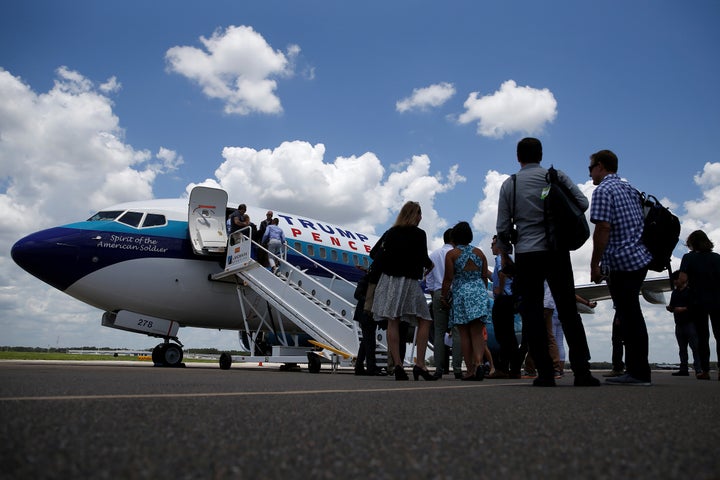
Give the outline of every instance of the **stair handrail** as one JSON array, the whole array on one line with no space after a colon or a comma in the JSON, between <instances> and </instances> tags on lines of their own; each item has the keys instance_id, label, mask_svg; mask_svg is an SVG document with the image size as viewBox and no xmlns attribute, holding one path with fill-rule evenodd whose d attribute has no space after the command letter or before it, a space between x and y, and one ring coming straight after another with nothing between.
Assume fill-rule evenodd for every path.
<instances>
[{"instance_id":1,"label":"stair handrail","mask_svg":"<svg viewBox=\"0 0 720 480\"><path fill-rule=\"evenodd\" d=\"M225 272L213 275L212 279L219 279L231 274L244 276L248 280L255 283L252 278L243 274L257 268L265 268L250 256L250 245L267 252L269 257L274 259L280 265L276 275L289 286L293 285L296 290L301 290L308 300L313 302L341 325L358 335L359 331L358 323L353 320L356 305L335 291L291 263L285 258L271 253L264 247L251 239L249 226L232 233L229 239L227 261ZM320 264L316 261L293 248L293 250L306 259L313 265L327 272L331 278L331 287L333 280L342 281L353 289L355 285ZM319 334L326 330L310 325L304 326ZM288 312L296 310L289 305L281 307ZM275 292L266 290L265 295L276 296ZM265 290L264 286L257 284L260 289ZM331 338L322 333L321 337ZM299 320L304 317L297 316ZM302 319L303 324L307 323Z\"/></svg>"}]
</instances>

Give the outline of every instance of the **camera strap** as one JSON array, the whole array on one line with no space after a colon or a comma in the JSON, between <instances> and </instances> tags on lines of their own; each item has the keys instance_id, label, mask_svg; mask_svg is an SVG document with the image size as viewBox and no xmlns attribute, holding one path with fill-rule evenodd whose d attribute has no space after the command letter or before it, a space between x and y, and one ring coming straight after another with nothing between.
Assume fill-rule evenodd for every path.
<instances>
[{"instance_id":1,"label":"camera strap","mask_svg":"<svg viewBox=\"0 0 720 480\"><path fill-rule=\"evenodd\" d=\"M513 181L513 200L512 204L511 223L512 227L516 226L515 225L515 215L516 193L516 179L517 175L513 173L512 177Z\"/></svg>"}]
</instances>

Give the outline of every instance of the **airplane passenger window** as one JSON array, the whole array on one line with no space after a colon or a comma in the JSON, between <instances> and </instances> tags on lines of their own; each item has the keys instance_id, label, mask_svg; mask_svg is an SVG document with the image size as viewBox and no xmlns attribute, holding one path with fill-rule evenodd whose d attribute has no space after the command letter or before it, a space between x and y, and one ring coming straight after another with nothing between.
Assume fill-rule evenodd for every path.
<instances>
[{"instance_id":1,"label":"airplane passenger window","mask_svg":"<svg viewBox=\"0 0 720 480\"><path fill-rule=\"evenodd\" d=\"M123 213L122 211L102 211L97 213L86 221L111 221L116 219L119 215Z\"/></svg>"},{"instance_id":2,"label":"airplane passenger window","mask_svg":"<svg viewBox=\"0 0 720 480\"><path fill-rule=\"evenodd\" d=\"M139 212L128 211L119 218L118 221L125 224L135 227L138 227L142 218L143 214Z\"/></svg>"},{"instance_id":3,"label":"airplane passenger window","mask_svg":"<svg viewBox=\"0 0 720 480\"><path fill-rule=\"evenodd\" d=\"M325 248L323 247L319 247L319 254L320 258L325 259L327 258L327 253Z\"/></svg>"},{"instance_id":4,"label":"airplane passenger window","mask_svg":"<svg viewBox=\"0 0 720 480\"><path fill-rule=\"evenodd\" d=\"M360 265L359 264L359 260L357 255L353 255L353 261L356 266Z\"/></svg>"},{"instance_id":5,"label":"airplane passenger window","mask_svg":"<svg viewBox=\"0 0 720 480\"><path fill-rule=\"evenodd\" d=\"M300 242L294 242L294 249L297 251L302 251L302 246Z\"/></svg>"},{"instance_id":6,"label":"airplane passenger window","mask_svg":"<svg viewBox=\"0 0 720 480\"><path fill-rule=\"evenodd\" d=\"M348 264L349 262L349 258L347 252L342 252L342 259L343 263Z\"/></svg>"},{"instance_id":7,"label":"airplane passenger window","mask_svg":"<svg viewBox=\"0 0 720 480\"><path fill-rule=\"evenodd\" d=\"M369 267L369 262L368 257L363 257L363 264L365 268Z\"/></svg>"},{"instance_id":8,"label":"airplane passenger window","mask_svg":"<svg viewBox=\"0 0 720 480\"><path fill-rule=\"evenodd\" d=\"M164 215L157 214L153 214L149 213L146 216L143 222L143 227L161 226L166 224L166 219Z\"/></svg>"},{"instance_id":9,"label":"airplane passenger window","mask_svg":"<svg viewBox=\"0 0 720 480\"><path fill-rule=\"evenodd\" d=\"M311 257L315 255L314 250L314 246L312 245L307 245L307 255Z\"/></svg>"},{"instance_id":10,"label":"airplane passenger window","mask_svg":"<svg viewBox=\"0 0 720 480\"><path fill-rule=\"evenodd\" d=\"M331 260L333 261L337 261L338 259L338 255L337 251L333 249L332 251L331 249Z\"/></svg>"}]
</instances>

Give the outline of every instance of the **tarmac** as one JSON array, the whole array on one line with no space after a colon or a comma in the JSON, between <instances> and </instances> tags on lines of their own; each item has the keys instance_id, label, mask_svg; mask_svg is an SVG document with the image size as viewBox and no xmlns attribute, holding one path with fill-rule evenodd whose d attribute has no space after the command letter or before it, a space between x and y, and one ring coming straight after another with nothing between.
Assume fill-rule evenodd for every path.
<instances>
[{"instance_id":1,"label":"tarmac","mask_svg":"<svg viewBox=\"0 0 720 480\"><path fill-rule=\"evenodd\" d=\"M532 380L488 380L468 383L448 376L437 382L413 381L397 382L391 377L356 377L350 369L332 371L325 365L319 374L281 370L276 366L242 365L224 371L213 365L189 363L187 368L160 368L140 362L72 362L0 361L0 479L110 478L157 479L469 479L482 478L505 479L720 479L720 383L715 370L710 381L671 376L669 371L654 371L652 387L626 386L572 387L572 374L566 374L555 388L531 387Z\"/></svg>"}]
</instances>

